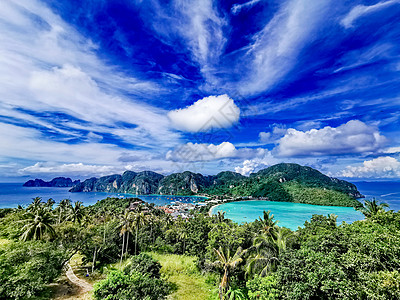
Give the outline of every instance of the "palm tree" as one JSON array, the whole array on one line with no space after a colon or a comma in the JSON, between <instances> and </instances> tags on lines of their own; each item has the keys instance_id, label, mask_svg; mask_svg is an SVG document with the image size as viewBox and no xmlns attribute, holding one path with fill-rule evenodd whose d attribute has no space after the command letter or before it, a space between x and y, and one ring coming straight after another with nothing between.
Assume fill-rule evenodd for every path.
<instances>
[{"instance_id":1,"label":"palm tree","mask_svg":"<svg viewBox=\"0 0 400 300\"><path fill-rule=\"evenodd\" d=\"M39 207L35 212L28 212L24 215L26 219L22 221L28 223L21 229L24 231L20 238L23 241L32 240L30 239L37 240L41 240L46 232L48 233L50 237L55 237L55 231L51 225L53 221L53 217L50 211L43 207Z\"/></svg>"},{"instance_id":2,"label":"palm tree","mask_svg":"<svg viewBox=\"0 0 400 300\"><path fill-rule=\"evenodd\" d=\"M49 198L45 204L45 207L50 210L54 209L53 208L53 204L54 206L55 202L52 198Z\"/></svg>"},{"instance_id":3,"label":"palm tree","mask_svg":"<svg viewBox=\"0 0 400 300\"><path fill-rule=\"evenodd\" d=\"M221 246L217 251L215 248L213 249L217 256L217 261L214 262L213 265L223 269L224 273L219 288L219 299L224 300L229 287L229 281L230 275L235 269L243 260L243 256L246 254L247 250L243 250L240 246L237 250L233 256L231 256L229 248L224 252Z\"/></svg>"},{"instance_id":4,"label":"palm tree","mask_svg":"<svg viewBox=\"0 0 400 300\"><path fill-rule=\"evenodd\" d=\"M32 212L38 211L43 205L44 203L42 202L42 198L40 197L36 197L31 200L33 200L31 204L28 206L27 211Z\"/></svg>"},{"instance_id":5,"label":"palm tree","mask_svg":"<svg viewBox=\"0 0 400 300\"><path fill-rule=\"evenodd\" d=\"M379 212L381 211L384 212L386 207L387 208L390 206L386 203L378 203L374 197L372 200L366 200L364 201L364 205L361 207L357 208L357 210L363 213L365 217L369 218L375 215Z\"/></svg>"},{"instance_id":6,"label":"palm tree","mask_svg":"<svg viewBox=\"0 0 400 300\"><path fill-rule=\"evenodd\" d=\"M249 257L246 268L247 268L246 274L258 273L262 276L267 275L271 270L275 269L279 261L279 255L285 251L286 251L286 247L287 239L293 234L286 229L278 227L275 232L275 236L268 234L263 233L257 236L253 241L253 249L256 249L256 252Z\"/></svg>"},{"instance_id":7,"label":"palm tree","mask_svg":"<svg viewBox=\"0 0 400 300\"><path fill-rule=\"evenodd\" d=\"M60 225L61 221L62 215L69 210L72 209L71 201L68 199L65 199L61 200L58 206L59 214L58 222Z\"/></svg>"},{"instance_id":8,"label":"palm tree","mask_svg":"<svg viewBox=\"0 0 400 300\"><path fill-rule=\"evenodd\" d=\"M125 210L124 214L121 216L120 217L120 234L122 237L122 246L120 263L121 265L125 249L125 239L126 233L130 231L131 230L132 214L129 210Z\"/></svg>"},{"instance_id":9,"label":"palm tree","mask_svg":"<svg viewBox=\"0 0 400 300\"><path fill-rule=\"evenodd\" d=\"M157 225L158 217L152 214L149 214L146 218L146 222L149 226L150 224L150 239L154 244L153 233L153 227L156 223Z\"/></svg>"},{"instance_id":10,"label":"palm tree","mask_svg":"<svg viewBox=\"0 0 400 300\"><path fill-rule=\"evenodd\" d=\"M217 212L216 219L217 223L221 223L225 222L225 213L227 212L223 212L219 211Z\"/></svg>"},{"instance_id":11,"label":"palm tree","mask_svg":"<svg viewBox=\"0 0 400 300\"><path fill-rule=\"evenodd\" d=\"M269 210L267 211L263 211L263 218L259 217L259 221L262 227L260 231L261 233L268 234L272 236L275 236L277 229L277 223L279 222L274 220L274 215L270 213L272 212Z\"/></svg>"},{"instance_id":12,"label":"palm tree","mask_svg":"<svg viewBox=\"0 0 400 300\"><path fill-rule=\"evenodd\" d=\"M134 229L135 227L135 255L137 255L137 244L138 234L139 228L145 225L146 223L146 218L144 213L140 211L139 211L135 213L133 217L133 221L132 224Z\"/></svg>"},{"instance_id":13,"label":"palm tree","mask_svg":"<svg viewBox=\"0 0 400 300\"><path fill-rule=\"evenodd\" d=\"M72 206L69 212L69 214L68 219L72 221L73 222L80 224L84 216L82 201L76 201L74 204L74 206Z\"/></svg>"},{"instance_id":14,"label":"palm tree","mask_svg":"<svg viewBox=\"0 0 400 300\"><path fill-rule=\"evenodd\" d=\"M188 235L185 229L186 228L180 228L180 230L178 232L178 237L182 242L183 240L183 253L182 251L183 255L185 253L186 241L188 237Z\"/></svg>"}]
</instances>

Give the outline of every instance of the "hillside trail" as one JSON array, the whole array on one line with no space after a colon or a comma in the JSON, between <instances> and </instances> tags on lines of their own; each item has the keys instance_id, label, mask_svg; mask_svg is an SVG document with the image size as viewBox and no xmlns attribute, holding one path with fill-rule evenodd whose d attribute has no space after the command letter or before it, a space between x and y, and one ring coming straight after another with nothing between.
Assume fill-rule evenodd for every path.
<instances>
[{"instance_id":1,"label":"hillside trail","mask_svg":"<svg viewBox=\"0 0 400 300\"><path fill-rule=\"evenodd\" d=\"M82 294L91 291L93 288L93 286L89 283L77 277L73 271L72 267L68 264L68 269L66 273L67 278L74 284L80 288L80 291Z\"/></svg>"}]
</instances>

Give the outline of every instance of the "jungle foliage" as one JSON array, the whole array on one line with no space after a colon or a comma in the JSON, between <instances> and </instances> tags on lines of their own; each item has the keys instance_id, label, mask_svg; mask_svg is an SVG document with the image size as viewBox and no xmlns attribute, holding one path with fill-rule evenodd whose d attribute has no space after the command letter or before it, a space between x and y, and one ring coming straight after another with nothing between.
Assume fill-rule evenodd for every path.
<instances>
[{"instance_id":1,"label":"jungle foliage","mask_svg":"<svg viewBox=\"0 0 400 300\"><path fill-rule=\"evenodd\" d=\"M144 203L131 206L138 199L105 199L90 207L64 201L56 205L50 201L44 202L36 197L29 207L3 211L0 220L0 238L3 242L0 247L0 299L20 299L37 295L46 289L47 285L59 276L66 261L75 253L81 253L84 263L91 266L91 272L103 273L105 279L96 284L93 296L97 299L163 299L176 288L168 282L168 277L162 277L160 264L153 258L145 253L162 253L195 258L196 270L182 270L186 277L196 276L197 280L208 280L203 284L212 284L216 287L209 295L218 295L221 299L395 299L400 293L400 213L387 210L385 206L375 200L368 200L359 210L365 215L365 219L351 224L337 224L335 215L324 216L315 215L296 231L280 227L270 212L266 212L256 221L239 225L226 218L223 213L211 217L195 209L189 219L174 218L151 205ZM109 264L118 265L123 261L124 268L110 271Z\"/></svg>"}]
</instances>

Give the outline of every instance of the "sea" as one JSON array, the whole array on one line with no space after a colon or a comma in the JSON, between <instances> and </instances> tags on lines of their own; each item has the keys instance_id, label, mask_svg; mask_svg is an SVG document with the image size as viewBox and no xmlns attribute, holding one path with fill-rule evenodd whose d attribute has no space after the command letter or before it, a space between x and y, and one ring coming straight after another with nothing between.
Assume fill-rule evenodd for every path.
<instances>
[{"instance_id":1,"label":"sea","mask_svg":"<svg viewBox=\"0 0 400 300\"><path fill-rule=\"evenodd\" d=\"M137 197L144 201L158 205L164 205L176 202L188 203L192 203L204 200L204 197L182 196L160 195L139 195L119 193L93 192L79 192L73 193L69 192L70 188L54 187L23 187L23 183L0 183L0 208L14 208L20 205L25 207L31 203L33 198L37 197L41 197L44 202L51 198L57 203L64 199L69 199L73 202L77 201L81 201L85 207L94 204L98 201L110 197L124 198Z\"/></svg>"},{"instance_id":2,"label":"sea","mask_svg":"<svg viewBox=\"0 0 400 300\"><path fill-rule=\"evenodd\" d=\"M363 215L352 208L331 206L321 206L293 203L265 201L248 201L244 202L239 202L223 204L213 209L213 214L220 210L225 211L227 217L238 223L253 221L262 215L263 210L271 210L279 224L294 230L299 226L303 226L305 221L311 219L313 214L321 214L326 215L332 213L338 215L338 223L343 221L350 223L356 220L363 219ZM147 202L159 205L171 204L175 202L192 203L205 199L200 197L171 196L167 195L140 195L117 193L93 192L84 192L72 193L68 191L71 188L37 187L22 187L23 183L0 183L0 208L13 208L19 205L25 207L31 203L33 198L40 197L46 202L50 197L57 203L64 199L69 199L73 202L80 201L86 206L95 204L99 200L109 197L117 197L122 198L133 197L137 197ZM389 204L389 209L396 211L400 210L400 182L354 182L358 189L367 199L371 199L375 198L379 201Z\"/></svg>"}]
</instances>

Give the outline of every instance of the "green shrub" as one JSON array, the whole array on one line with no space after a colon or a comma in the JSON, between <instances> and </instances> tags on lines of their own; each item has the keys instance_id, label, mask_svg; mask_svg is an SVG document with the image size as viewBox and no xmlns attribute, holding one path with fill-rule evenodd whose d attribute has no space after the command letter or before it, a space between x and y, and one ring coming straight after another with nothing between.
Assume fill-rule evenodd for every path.
<instances>
[{"instance_id":1,"label":"green shrub","mask_svg":"<svg viewBox=\"0 0 400 300\"><path fill-rule=\"evenodd\" d=\"M166 282L160 279L141 274L141 273L134 271L130 274L119 271L112 271L105 280L103 280L95 284L93 294L95 299L100 300L129 300L133 299L142 300L140 299L156 300L165 299L168 294L170 293L171 289L170 285Z\"/></svg>"},{"instance_id":2,"label":"green shrub","mask_svg":"<svg viewBox=\"0 0 400 300\"><path fill-rule=\"evenodd\" d=\"M46 285L51 282L61 274L62 264L65 259L65 252L58 248L55 244L35 241L33 242L12 242L0 248L0 299L13 299L30 298L38 294L45 289Z\"/></svg>"},{"instance_id":3,"label":"green shrub","mask_svg":"<svg viewBox=\"0 0 400 300\"><path fill-rule=\"evenodd\" d=\"M155 278L160 278L160 274L161 264L146 253L140 253L140 254L132 257L127 264L124 269L125 274L130 274L134 272L138 272L143 274Z\"/></svg>"},{"instance_id":4,"label":"green shrub","mask_svg":"<svg viewBox=\"0 0 400 300\"><path fill-rule=\"evenodd\" d=\"M275 276L271 275L263 277L256 275L253 279L248 281L246 285L248 289L248 293L249 299L254 299L267 300L278 299L279 295L279 291L278 287L277 280Z\"/></svg>"}]
</instances>

